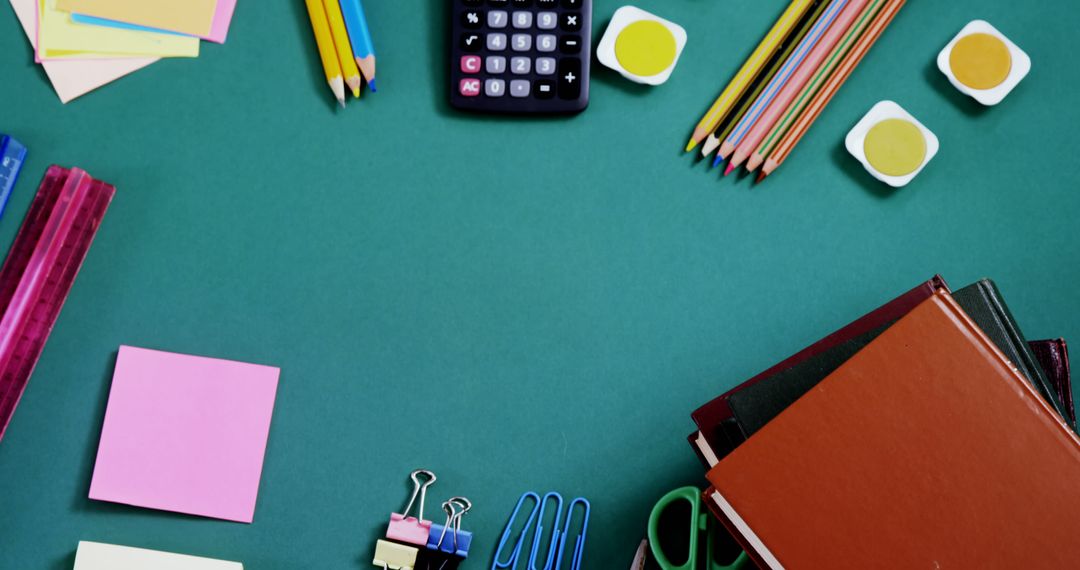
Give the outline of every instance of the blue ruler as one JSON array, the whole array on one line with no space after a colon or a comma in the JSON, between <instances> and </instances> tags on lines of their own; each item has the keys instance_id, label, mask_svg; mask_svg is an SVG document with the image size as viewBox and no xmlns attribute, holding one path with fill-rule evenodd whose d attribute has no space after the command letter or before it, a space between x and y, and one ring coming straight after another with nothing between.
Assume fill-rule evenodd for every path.
<instances>
[{"instance_id":1,"label":"blue ruler","mask_svg":"<svg viewBox=\"0 0 1080 570\"><path fill-rule=\"evenodd\" d=\"M7 135L0 135L0 217L2 215L13 187L17 179L28 150L21 143Z\"/></svg>"}]
</instances>

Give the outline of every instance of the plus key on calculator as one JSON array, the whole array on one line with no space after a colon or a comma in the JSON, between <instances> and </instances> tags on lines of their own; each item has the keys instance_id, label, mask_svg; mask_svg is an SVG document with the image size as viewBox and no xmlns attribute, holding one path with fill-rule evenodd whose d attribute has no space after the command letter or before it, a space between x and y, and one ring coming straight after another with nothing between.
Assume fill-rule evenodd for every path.
<instances>
[{"instance_id":1,"label":"plus key on calculator","mask_svg":"<svg viewBox=\"0 0 1080 570\"><path fill-rule=\"evenodd\" d=\"M451 3L450 102L456 108L470 111L504 113L576 113L588 105L592 0L447 0Z\"/></svg>"}]
</instances>

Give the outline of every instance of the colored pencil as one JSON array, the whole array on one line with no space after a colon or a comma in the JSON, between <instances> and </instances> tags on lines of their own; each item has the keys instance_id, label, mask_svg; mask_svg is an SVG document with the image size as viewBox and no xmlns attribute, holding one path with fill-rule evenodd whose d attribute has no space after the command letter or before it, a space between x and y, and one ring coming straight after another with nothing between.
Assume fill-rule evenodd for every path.
<instances>
[{"instance_id":1,"label":"colored pencil","mask_svg":"<svg viewBox=\"0 0 1080 570\"><path fill-rule=\"evenodd\" d=\"M341 0L341 6L345 19L346 25L351 41L356 63L359 69L372 92L377 92L375 81L376 60L375 52L364 11L360 0Z\"/></svg>"},{"instance_id":2,"label":"colored pencil","mask_svg":"<svg viewBox=\"0 0 1080 570\"><path fill-rule=\"evenodd\" d=\"M797 40L786 45L784 50L775 55L777 61L771 63L765 74L761 75L754 83L752 89L746 92L736 105L735 112L731 113L718 127L716 131L708 136L702 148L703 155L707 156L717 149L747 112L760 95L768 83L774 76L797 44ZM709 167L713 168L723 161L722 157L717 156L715 161Z\"/></svg>"},{"instance_id":3,"label":"colored pencil","mask_svg":"<svg viewBox=\"0 0 1080 570\"><path fill-rule=\"evenodd\" d=\"M888 4L878 15L871 26L847 55L836 71L817 94L804 112L778 144L776 148L766 160L758 178L759 182L776 170L790 154L840 88L879 38L904 4L906 0L888 0Z\"/></svg>"},{"instance_id":4,"label":"colored pencil","mask_svg":"<svg viewBox=\"0 0 1080 570\"><path fill-rule=\"evenodd\" d=\"M749 86L760 73L771 56L778 51L785 38L789 36L815 0L792 0L788 7L772 27L696 126L686 148L687 153L691 150L715 130Z\"/></svg>"},{"instance_id":5,"label":"colored pencil","mask_svg":"<svg viewBox=\"0 0 1080 570\"><path fill-rule=\"evenodd\" d=\"M344 108L345 100L344 82L339 60L335 52L335 47L322 0L305 0L316 40L319 53L327 80L337 100Z\"/></svg>"},{"instance_id":6,"label":"colored pencil","mask_svg":"<svg viewBox=\"0 0 1080 570\"><path fill-rule=\"evenodd\" d=\"M337 55L344 77L344 81L349 87L355 97L359 97L361 82L360 73L354 59L353 52L346 29L340 5L337 0L323 0L329 26Z\"/></svg>"},{"instance_id":7,"label":"colored pencil","mask_svg":"<svg viewBox=\"0 0 1080 570\"><path fill-rule=\"evenodd\" d=\"M795 50L737 126L721 145L719 153L724 159L728 158L743 140L799 67L829 29L836 18L848 4L848 0L831 0L823 13L799 44Z\"/></svg>"},{"instance_id":8,"label":"colored pencil","mask_svg":"<svg viewBox=\"0 0 1080 570\"><path fill-rule=\"evenodd\" d=\"M796 29L795 33L786 38L781 50L775 53L766 67L766 72L756 77L754 86L744 94L736 106L737 111L726 118L714 132L707 137L702 149L702 155L706 157L712 154L728 136L736 125L740 122L754 102L758 99L761 93L788 59L794 50L824 11L828 1L822 0L816 0L811 10L803 16ZM718 155L710 167L715 167L725 159Z\"/></svg>"},{"instance_id":9,"label":"colored pencil","mask_svg":"<svg viewBox=\"0 0 1080 570\"><path fill-rule=\"evenodd\" d=\"M799 95L789 106L781 118L747 161L747 169L752 172L762 165L765 158L804 110L814 96L818 92L859 38L864 34L875 17L885 3L885 0L872 0L855 23L851 26L826 60L818 69Z\"/></svg>"},{"instance_id":10,"label":"colored pencil","mask_svg":"<svg viewBox=\"0 0 1080 570\"><path fill-rule=\"evenodd\" d=\"M726 174L744 163L751 153L755 150L819 67L866 7L868 0L849 0L846 5L788 80L761 114L759 118L734 149Z\"/></svg>"}]
</instances>

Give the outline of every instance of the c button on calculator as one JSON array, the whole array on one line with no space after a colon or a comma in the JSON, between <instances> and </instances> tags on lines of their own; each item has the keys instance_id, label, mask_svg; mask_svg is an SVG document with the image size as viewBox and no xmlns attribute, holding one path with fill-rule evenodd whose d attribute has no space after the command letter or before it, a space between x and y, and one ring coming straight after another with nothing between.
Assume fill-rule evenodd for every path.
<instances>
[{"instance_id":1,"label":"c button on calculator","mask_svg":"<svg viewBox=\"0 0 1080 570\"><path fill-rule=\"evenodd\" d=\"M474 74L479 73L481 66L481 58L477 55L467 55L461 57L461 70L463 73Z\"/></svg>"}]
</instances>

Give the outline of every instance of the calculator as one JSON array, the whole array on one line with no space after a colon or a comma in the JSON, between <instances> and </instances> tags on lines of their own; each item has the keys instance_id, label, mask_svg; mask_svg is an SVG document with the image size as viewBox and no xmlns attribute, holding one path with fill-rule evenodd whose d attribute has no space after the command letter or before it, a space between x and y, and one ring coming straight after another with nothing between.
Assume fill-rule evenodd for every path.
<instances>
[{"instance_id":1,"label":"calculator","mask_svg":"<svg viewBox=\"0 0 1080 570\"><path fill-rule=\"evenodd\" d=\"M584 110L588 103L591 48L591 24L592 0L447 0L451 3L450 102L457 109L479 112L537 114L549 113L575 113Z\"/></svg>"}]
</instances>

